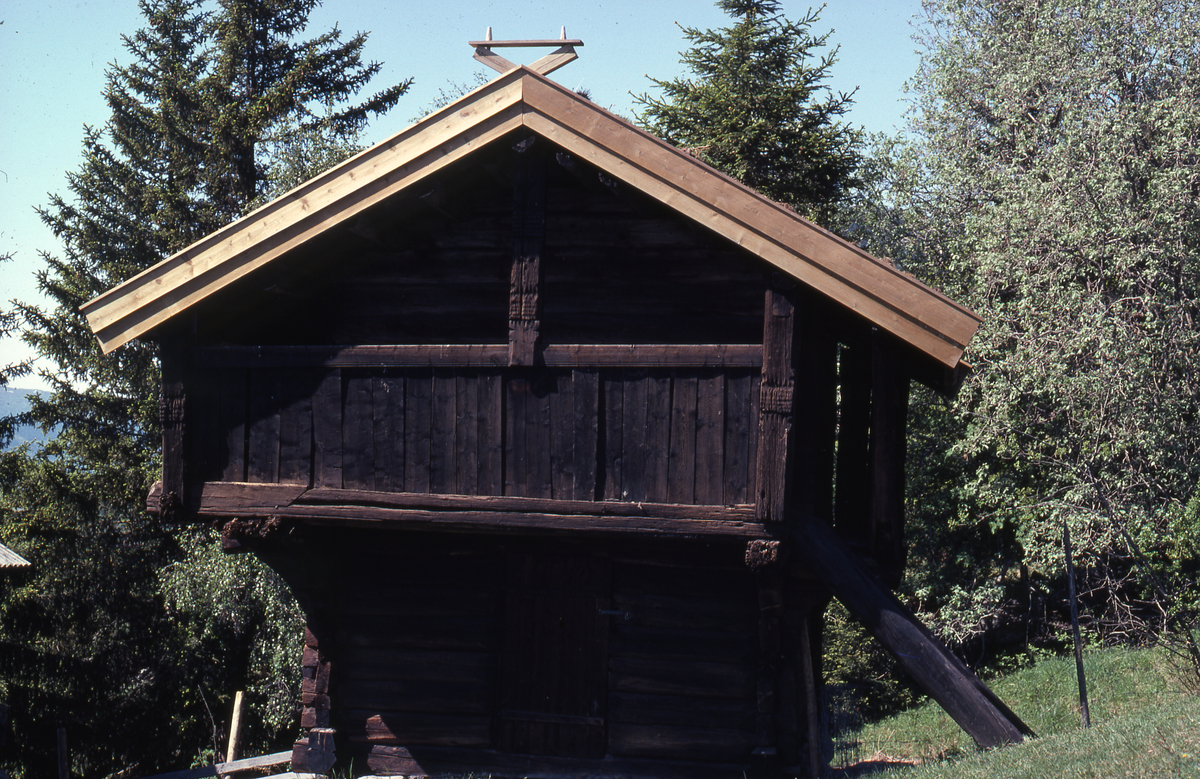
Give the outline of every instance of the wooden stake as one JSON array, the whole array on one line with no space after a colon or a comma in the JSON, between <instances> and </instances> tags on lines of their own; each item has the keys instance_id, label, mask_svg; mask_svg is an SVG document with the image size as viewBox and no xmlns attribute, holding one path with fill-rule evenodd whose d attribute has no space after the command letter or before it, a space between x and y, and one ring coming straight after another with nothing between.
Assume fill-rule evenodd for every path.
<instances>
[{"instance_id":1,"label":"wooden stake","mask_svg":"<svg viewBox=\"0 0 1200 779\"><path fill-rule=\"evenodd\" d=\"M232 718L230 728L230 732L225 763L236 761L243 723L244 700L244 691L236 691Z\"/></svg>"}]
</instances>

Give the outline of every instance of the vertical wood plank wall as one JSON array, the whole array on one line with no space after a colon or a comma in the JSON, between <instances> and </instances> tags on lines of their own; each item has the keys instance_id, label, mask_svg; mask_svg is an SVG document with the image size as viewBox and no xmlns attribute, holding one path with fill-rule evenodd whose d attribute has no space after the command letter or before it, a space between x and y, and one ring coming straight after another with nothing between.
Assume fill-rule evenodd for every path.
<instances>
[{"instance_id":1,"label":"vertical wood plank wall","mask_svg":"<svg viewBox=\"0 0 1200 779\"><path fill-rule=\"evenodd\" d=\"M710 505L752 505L764 473L779 475L786 452L792 464L785 474L791 509L827 519L853 548L883 565L882 571L892 579L903 567L903 467L908 380L895 347L867 329L852 338L834 337L820 321L821 313L799 306L794 411L789 445L773 439L772 467L760 467L762 374L758 369L532 368L220 368L199 372L186 393L188 480L303 484L308 486L399 492Z\"/></svg>"},{"instance_id":2,"label":"vertical wood plank wall","mask_svg":"<svg viewBox=\"0 0 1200 779\"><path fill-rule=\"evenodd\" d=\"M196 423L189 438L195 475L202 480L309 484L313 486L401 492L727 505L751 503L756 460L759 374L753 369L642 370L638 369L519 370L447 369L402 370L222 369L208 371L189 398Z\"/></svg>"}]
</instances>

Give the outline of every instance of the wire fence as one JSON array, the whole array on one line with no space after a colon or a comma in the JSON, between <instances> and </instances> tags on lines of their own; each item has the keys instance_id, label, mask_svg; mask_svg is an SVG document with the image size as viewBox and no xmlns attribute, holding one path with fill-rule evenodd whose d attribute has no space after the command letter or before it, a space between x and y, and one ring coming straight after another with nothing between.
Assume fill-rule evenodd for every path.
<instances>
[{"instance_id":1,"label":"wire fence","mask_svg":"<svg viewBox=\"0 0 1200 779\"><path fill-rule=\"evenodd\" d=\"M861 685L845 684L829 684L824 686L823 691L825 718L825 744L831 747L829 766L833 769L844 769L865 759L862 744L858 736L864 722L862 703L867 693L867 688Z\"/></svg>"}]
</instances>

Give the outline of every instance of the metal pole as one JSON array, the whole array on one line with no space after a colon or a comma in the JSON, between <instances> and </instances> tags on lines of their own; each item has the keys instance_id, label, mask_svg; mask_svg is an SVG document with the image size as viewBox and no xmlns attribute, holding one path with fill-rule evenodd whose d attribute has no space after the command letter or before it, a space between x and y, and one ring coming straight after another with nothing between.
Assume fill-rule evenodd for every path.
<instances>
[{"instance_id":1,"label":"metal pole","mask_svg":"<svg viewBox=\"0 0 1200 779\"><path fill-rule=\"evenodd\" d=\"M1080 633L1072 551L1069 528L1065 517L1063 523L1063 540L1069 591L1069 598L1080 701L1082 722L1084 728L1090 728L1090 716L1088 703Z\"/></svg>"},{"instance_id":2,"label":"metal pole","mask_svg":"<svg viewBox=\"0 0 1200 779\"><path fill-rule=\"evenodd\" d=\"M59 779L69 779L70 775L69 763L70 763L67 745L66 730L64 727L57 727L57 761L58 775Z\"/></svg>"}]
</instances>

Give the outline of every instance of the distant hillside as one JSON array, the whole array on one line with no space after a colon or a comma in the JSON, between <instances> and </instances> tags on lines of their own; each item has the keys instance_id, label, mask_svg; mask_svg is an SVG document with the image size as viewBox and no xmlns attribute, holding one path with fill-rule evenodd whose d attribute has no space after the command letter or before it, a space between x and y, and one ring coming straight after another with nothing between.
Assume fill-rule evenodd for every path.
<instances>
[{"instance_id":1,"label":"distant hillside","mask_svg":"<svg viewBox=\"0 0 1200 779\"><path fill-rule=\"evenodd\" d=\"M27 395L46 396L47 392L39 390L0 386L0 418L2 418L21 413L27 410L29 406ZM36 426L19 426L16 431L13 439L10 443L10 447L15 447L30 441L43 440L43 434Z\"/></svg>"}]
</instances>

